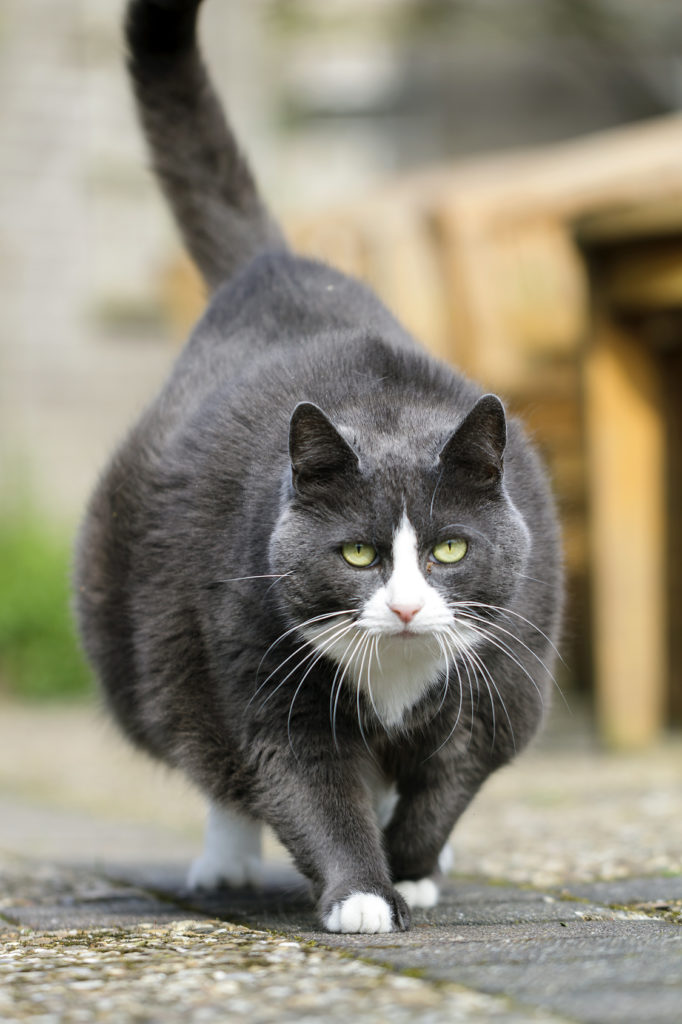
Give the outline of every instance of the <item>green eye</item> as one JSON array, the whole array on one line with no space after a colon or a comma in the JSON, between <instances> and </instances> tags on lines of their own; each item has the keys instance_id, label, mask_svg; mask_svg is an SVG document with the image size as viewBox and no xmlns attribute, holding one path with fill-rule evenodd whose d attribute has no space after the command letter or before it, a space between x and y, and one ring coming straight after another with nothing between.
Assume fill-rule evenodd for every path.
<instances>
[{"instance_id":1,"label":"green eye","mask_svg":"<svg viewBox=\"0 0 682 1024\"><path fill-rule=\"evenodd\" d=\"M433 550L433 556L439 562L446 564L452 564L461 561L464 557L467 551L468 546L466 541L461 538L454 538L442 542L436 545Z\"/></svg>"},{"instance_id":2,"label":"green eye","mask_svg":"<svg viewBox=\"0 0 682 1024\"><path fill-rule=\"evenodd\" d=\"M345 543L342 547L341 552L347 563L355 567L368 567L375 561L377 554L376 550L373 546L359 542L354 542L350 543Z\"/></svg>"}]
</instances>

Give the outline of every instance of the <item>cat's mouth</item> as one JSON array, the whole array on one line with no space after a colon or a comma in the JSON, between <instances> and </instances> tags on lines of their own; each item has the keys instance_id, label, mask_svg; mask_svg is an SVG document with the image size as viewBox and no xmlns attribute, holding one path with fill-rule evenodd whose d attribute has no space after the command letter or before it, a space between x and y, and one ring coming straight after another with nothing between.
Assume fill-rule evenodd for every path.
<instances>
[{"instance_id":1,"label":"cat's mouth","mask_svg":"<svg viewBox=\"0 0 682 1024\"><path fill-rule=\"evenodd\" d=\"M406 627L396 633L390 634L392 636L396 638L406 640L423 639L425 635L423 631L418 631Z\"/></svg>"}]
</instances>

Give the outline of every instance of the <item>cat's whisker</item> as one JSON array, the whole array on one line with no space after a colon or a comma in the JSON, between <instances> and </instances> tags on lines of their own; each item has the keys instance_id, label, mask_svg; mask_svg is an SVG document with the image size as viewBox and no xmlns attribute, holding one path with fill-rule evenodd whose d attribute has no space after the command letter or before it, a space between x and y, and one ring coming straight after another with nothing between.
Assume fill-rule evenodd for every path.
<instances>
[{"instance_id":1,"label":"cat's whisker","mask_svg":"<svg viewBox=\"0 0 682 1024\"><path fill-rule=\"evenodd\" d=\"M434 713L429 719L429 723L435 720L441 712L449 691L449 679L450 673L449 666L452 656L452 652L449 652L446 642L440 634L436 633L434 638L439 648L443 658L445 671L442 696L438 707ZM460 705L461 703L461 686L460 688Z\"/></svg>"},{"instance_id":2,"label":"cat's whisker","mask_svg":"<svg viewBox=\"0 0 682 1024\"><path fill-rule=\"evenodd\" d=\"M300 668L315 654L315 648L311 646L311 649L307 651L303 657L284 677L264 699L258 707L261 712L268 703L282 687L296 672ZM277 672L281 666L278 666ZM296 653L301 653L300 650Z\"/></svg>"},{"instance_id":3,"label":"cat's whisker","mask_svg":"<svg viewBox=\"0 0 682 1024\"><path fill-rule=\"evenodd\" d=\"M488 627L496 629L512 639L529 652L545 671L552 681L556 684L556 680L548 667L541 657L514 632L505 628L493 619L478 615L474 612L466 609L466 606L461 606L459 610L459 619L466 621L476 621L481 623Z\"/></svg>"},{"instance_id":4,"label":"cat's whisker","mask_svg":"<svg viewBox=\"0 0 682 1024\"><path fill-rule=\"evenodd\" d=\"M451 603L451 607L455 609L459 607L468 608L476 607L499 612L506 616L514 616L528 625L540 635L545 640L562 663L565 664L564 660L553 641L540 627L517 611L504 606L493 605L485 602L469 601L457 601Z\"/></svg>"},{"instance_id":5,"label":"cat's whisker","mask_svg":"<svg viewBox=\"0 0 682 1024\"><path fill-rule=\"evenodd\" d=\"M479 674L482 670L480 659L474 659L472 648L464 648L462 654L464 663L470 667L476 682L476 714L478 713L481 697ZM492 732L491 749L493 749L496 735L496 716L494 702L490 687L483 674L482 677L490 702L491 710ZM472 708L470 739L473 735L474 713Z\"/></svg>"},{"instance_id":6,"label":"cat's whisker","mask_svg":"<svg viewBox=\"0 0 682 1024\"><path fill-rule=\"evenodd\" d=\"M329 703L329 720L333 730L333 713L335 705L335 689L338 679L343 667L343 662L339 661L334 674L330 688Z\"/></svg>"},{"instance_id":7,"label":"cat's whisker","mask_svg":"<svg viewBox=\"0 0 682 1024\"><path fill-rule=\"evenodd\" d=\"M287 578L295 574L296 570L291 570L288 572L280 575L279 578L274 579L272 584L266 588L264 597L268 595L281 579Z\"/></svg>"},{"instance_id":8,"label":"cat's whisker","mask_svg":"<svg viewBox=\"0 0 682 1024\"><path fill-rule=\"evenodd\" d=\"M449 654L444 639L438 634L434 635L443 656L445 667L445 674L443 690L443 695L436 711L431 720L436 718L440 712L447 697L449 686L449 664L451 655Z\"/></svg>"},{"instance_id":9,"label":"cat's whisker","mask_svg":"<svg viewBox=\"0 0 682 1024\"><path fill-rule=\"evenodd\" d=\"M231 578L223 578L211 581L208 585L208 587L233 582L239 582L252 580L269 579L273 579L278 580L284 578L293 574L297 570L291 570L286 573L276 574L263 574L243 576Z\"/></svg>"},{"instance_id":10,"label":"cat's whisker","mask_svg":"<svg viewBox=\"0 0 682 1024\"><path fill-rule=\"evenodd\" d=\"M467 742L467 750L471 742L473 736L474 718L474 700L473 685L470 668L470 663L466 658L462 658L462 665L466 673L469 688L470 708L470 712L469 716L470 720L469 735ZM476 706L476 710L478 709L479 687L478 678L474 669L474 676L476 683L477 695ZM459 670L457 661L454 662L459 676Z\"/></svg>"},{"instance_id":11,"label":"cat's whisker","mask_svg":"<svg viewBox=\"0 0 682 1024\"><path fill-rule=\"evenodd\" d=\"M346 659L348 653L348 649L356 638L353 636L347 644L342 656L339 657L337 667L330 688L329 711L330 725L331 723L335 742L335 724L336 708L338 701L341 686L349 664ZM361 635L358 632L357 636Z\"/></svg>"},{"instance_id":12,"label":"cat's whisker","mask_svg":"<svg viewBox=\"0 0 682 1024\"><path fill-rule=\"evenodd\" d=\"M321 632L315 640L308 638L304 638L300 644L284 659L273 669L263 682L259 685L247 704L248 707L273 676L277 674L287 663L300 654L303 649L307 646L314 648L320 637L330 632L339 628L339 623L334 623L330 626ZM263 657L259 665L259 670L264 659ZM271 645L270 650L275 646ZM341 629L346 628L343 625Z\"/></svg>"},{"instance_id":13,"label":"cat's whisker","mask_svg":"<svg viewBox=\"0 0 682 1024\"><path fill-rule=\"evenodd\" d=\"M339 611L331 612L312 617L307 620L291 627L283 633L274 641L270 645L264 653L260 661L256 671L256 679L257 679L263 663L269 654L276 646L293 633L301 631L318 622L342 615L351 615L355 613L355 609L346 609Z\"/></svg>"},{"instance_id":14,"label":"cat's whisker","mask_svg":"<svg viewBox=\"0 0 682 1024\"><path fill-rule=\"evenodd\" d=\"M431 499L429 513L429 518L432 519L433 517L433 512L436 496L443 477L444 470L442 468L441 471L436 482L433 493Z\"/></svg>"},{"instance_id":15,"label":"cat's whisker","mask_svg":"<svg viewBox=\"0 0 682 1024\"><path fill-rule=\"evenodd\" d=\"M365 668L365 664L368 652L371 645L372 635L366 632L363 637L363 642L361 647L362 653L360 666L357 674L356 697L356 706L359 730L364 745L373 761L376 761L376 756L368 743L362 723L362 713L360 703L360 696L362 684L362 678Z\"/></svg>"},{"instance_id":16,"label":"cat's whisker","mask_svg":"<svg viewBox=\"0 0 682 1024\"><path fill-rule=\"evenodd\" d=\"M308 640L303 640L287 657L280 662L258 686L254 693L251 697L247 705L249 707L261 691L274 676L290 661L297 656L307 647L313 647L312 641Z\"/></svg>"},{"instance_id":17,"label":"cat's whisker","mask_svg":"<svg viewBox=\"0 0 682 1024\"><path fill-rule=\"evenodd\" d=\"M380 650L380 641L381 639L380 634L375 634L374 652L375 654L377 665L380 675L383 674L381 663Z\"/></svg>"},{"instance_id":18,"label":"cat's whisker","mask_svg":"<svg viewBox=\"0 0 682 1024\"><path fill-rule=\"evenodd\" d=\"M516 634L493 620L474 614L476 613L466 611L462 614L460 609L459 618L463 621L468 621L471 629L475 628L472 624L474 620L505 634L527 651L539 664L545 672L561 697L569 713L571 712L569 704L554 675L540 656ZM511 649L498 636L496 639L506 647L512 660L516 660ZM535 682L524 666L519 662L515 662L526 673L535 686ZM490 639L490 635L483 629L483 634Z\"/></svg>"},{"instance_id":19,"label":"cat's whisker","mask_svg":"<svg viewBox=\"0 0 682 1024\"><path fill-rule=\"evenodd\" d=\"M379 652L380 638L379 634L375 634L373 637L372 648L372 654L371 658L375 658L380 672L381 672L381 665ZM374 699L371 686L371 672L368 670L367 684L369 699L375 715L378 720L381 720Z\"/></svg>"},{"instance_id":20,"label":"cat's whisker","mask_svg":"<svg viewBox=\"0 0 682 1024\"><path fill-rule=\"evenodd\" d=\"M542 706L544 707L544 700L543 695L535 680L529 671L515 655L509 646L504 642L492 636L489 632L478 626L470 622L470 628L506 656L525 674L537 693Z\"/></svg>"},{"instance_id":21,"label":"cat's whisker","mask_svg":"<svg viewBox=\"0 0 682 1024\"><path fill-rule=\"evenodd\" d=\"M322 649L318 649L318 655L310 664L303 675L293 695L290 705L287 721L287 733L290 748L295 758L298 759L293 747L291 731L291 722L295 701L306 679L312 670L327 653L339 637L334 635L326 641ZM353 626L344 627L348 630Z\"/></svg>"},{"instance_id":22,"label":"cat's whisker","mask_svg":"<svg viewBox=\"0 0 682 1024\"><path fill-rule=\"evenodd\" d=\"M453 735L459 723L463 707L463 688L456 657L452 656L453 666L457 675L459 688L459 703L458 710L455 721L447 736L437 748L423 760L423 764L439 753L439 752L449 741ZM453 635L447 635L443 639L444 644L447 645L448 641L454 645L455 641Z\"/></svg>"},{"instance_id":23,"label":"cat's whisker","mask_svg":"<svg viewBox=\"0 0 682 1024\"><path fill-rule=\"evenodd\" d=\"M474 659L474 663L478 663L483 674L484 681L489 692L491 707L494 712L494 699L492 691L490 687L495 691L509 726L514 752L516 752L516 744L513 725L503 698L496 684L488 667L485 663L473 649L469 649L469 654ZM494 746L495 734L495 726L493 723L493 740L491 750Z\"/></svg>"},{"instance_id":24,"label":"cat's whisker","mask_svg":"<svg viewBox=\"0 0 682 1024\"><path fill-rule=\"evenodd\" d=\"M344 680L356 655L365 634L360 632L350 640L345 652L342 660L343 670L336 686L336 694L334 701L332 720L332 733L334 744L336 749L340 754L340 750L336 736L336 721L339 699ZM350 657L348 654L350 648L351 650Z\"/></svg>"},{"instance_id":25,"label":"cat's whisker","mask_svg":"<svg viewBox=\"0 0 682 1024\"><path fill-rule=\"evenodd\" d=\"M454 635L450 635L446 640L451 649L452 664L456 674L460 691L460 704L456 721L447 737L434 753L438 752L452 736L459 721L460 714L463 709L464 689L460 667L460 657L461 659L461 668L465 670L469 694L469 733L466 746L468 750L473 735L474 715L474 694L472 678L472 668L466 656L466 651L460 648ZM478 698L479 686L478 678L474 669L474 674Z\"/></svg>"},{"instance_id":26,"label":"cat's whisker","mask_svg":"<svg viewBox=\"0 0 682 1024\"><path fill-rule=\"evenodd\" d=\"M538 583L542 585L555 588L556 584L549 581L542 580L538 578L522 573L516 570L513 570L515 575L523 579Z\"/></svg>"},{"instance_id":27,"label":"cat's whisker","mask_svg":"<svg viewBox=\"0 0 682 1024\"><path fill-rule=\"evenodd\" d=\"M463 708L464 697L464 693L458 664L456 658L453 659L453 664L457 677L459 692L459 701L457 715L453 726L450 735L452 735L456 729L459 723Z\"/></svg>"},{"instance_id":28,"label":"cat's whisker","mask_svg":"<svg viewBox=\"0 0 682 1024\"><path fill-rule=\"evenodd\" d=\"M262 710L269 701L296 671L303 666L308 659L314 656L318 649L315 642L309 640L304 643L312 648L303 657L287 674L261 703L259 710ZM330 646L343 636L346 630L350 629L351 625L345 625L338 630L338 633L329 638ZM293 657L290 655L271 673L266 682L275 674ZM301 647L299 647L295 653L300 653ZM266 684L261 684L260 690Z\"/></svg>"}]
</instances>

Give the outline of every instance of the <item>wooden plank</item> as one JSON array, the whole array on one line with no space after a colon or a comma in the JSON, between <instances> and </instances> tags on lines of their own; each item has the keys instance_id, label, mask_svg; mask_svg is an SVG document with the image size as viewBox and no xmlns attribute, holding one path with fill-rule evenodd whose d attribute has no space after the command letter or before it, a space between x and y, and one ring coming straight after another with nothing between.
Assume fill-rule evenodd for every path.
<instances>
[{"instance_id":1,"label":"wooden plank","mask_svg":"<svg viewBox=\"0 0 682 1024\"><path fill-rule=\"evenodd\" d=\"M682 308L682 238L678 236L664 241L622 246L602 258L602 286L607 300L614 309L624 312L660 311L667 308Z\"/></svg>"},{"instance_id":2,"label":"wooden plank","mask_svg":"<svg viewBox=\"0 0 682 1024\"><path fill-rule=\"evenodd\" d=\"M667 540L668 552L668 597L669 619L668 640L669 662L669 706L671 722L678 727L682 726L682 344L666 353L662 357L666 407L667 431L667 469L666 473L668 484L667 504L668 534ZM678 339L682 342L682 315L680 313Z\"/></svg>"},{"instance_id":3,"label":"wooden plank","mask_svg":"<svg viewBox=\"0 0 682 1024\"><path fill-rule=\"evenodd\" d=\"M579 243L592 247L617 242L630 242L636 238L659 238L682 233L682 189L679 194L667 195L662 197L650 196L615 207L611 206L580 218L573 225L575 235Z\"/></svg>"},{"instance_id":4,"label":"wooden plank","mask_svg":"<svg viewBox=\"0 0 682 1024\"><path fill-rule=\"evenodd\" d=\"M601 312L597 313L594 340L587 354L585 370L586 436L590 501L590 556L593 585L593 644L597 686L596 707L601 734L610 747L637 748L654 741L662 726L665 701L666 667L665 549L665 431L660 375L654 354Z\"/></svg>"}]
</instances>

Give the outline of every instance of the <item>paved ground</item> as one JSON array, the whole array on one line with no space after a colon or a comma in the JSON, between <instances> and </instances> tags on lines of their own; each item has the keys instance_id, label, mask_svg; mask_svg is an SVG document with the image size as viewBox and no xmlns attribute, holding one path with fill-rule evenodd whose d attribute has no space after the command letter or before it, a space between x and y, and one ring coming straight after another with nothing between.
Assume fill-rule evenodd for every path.
<instances>
[{"instance_id":1,"label":"paved ground","mask_svg":"<svg viewBox=\"0 0 682 1024\"><path fill-rule=\"evenodd\" d=\"M655 751L634 758L604 756L577 722L556 722L540 745L490 782L453 837L456 871L437 910L419 913L409 934L337 937L319 932L307 894L271 839L272 880L263 892L226 892L201 899L184 888L185 864L199 849L202 812L198 799L182 782L131 754L93 709L34 709L0 704L0 1020L55 1024L73 1021L311 1021L359 1019L364 1021L647 1022L679 1024L682 1002L682 738L668 741Z\"/></svg>"}]
</instances>

